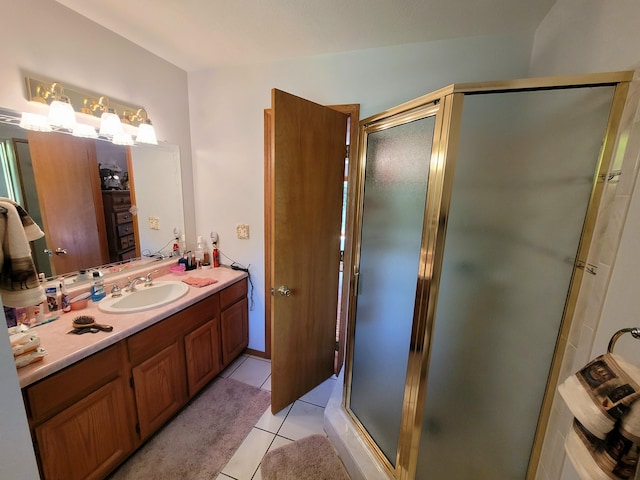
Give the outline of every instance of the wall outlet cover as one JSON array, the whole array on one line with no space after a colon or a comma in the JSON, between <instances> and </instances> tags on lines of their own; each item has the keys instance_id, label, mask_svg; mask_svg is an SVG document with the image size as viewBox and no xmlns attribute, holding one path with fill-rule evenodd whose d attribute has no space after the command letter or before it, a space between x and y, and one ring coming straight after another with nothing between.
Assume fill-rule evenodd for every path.
<instances>
[{"instance_id":1,"label":"wall outlet cover","mask_svg":"<svg viewBox=\"0 0 640 480\"><path fill-rule=\"evenodd\" d=\"M237 224L236 227L237 238L240 239L249 239L249 225L247 224Z\"/></svg>"},{"instance_id":2,"label":"wall outlet cover","mask_svg":"<svg viewBox=\"0 0 640 480\"><path fill-rule=\"evenodd\" d=\"M149 228L153 230L158 230L160 229L159 224L160 219L156 216L150 216L149 218L148 216L149 224Z\"/></svg>"}]
</instances>

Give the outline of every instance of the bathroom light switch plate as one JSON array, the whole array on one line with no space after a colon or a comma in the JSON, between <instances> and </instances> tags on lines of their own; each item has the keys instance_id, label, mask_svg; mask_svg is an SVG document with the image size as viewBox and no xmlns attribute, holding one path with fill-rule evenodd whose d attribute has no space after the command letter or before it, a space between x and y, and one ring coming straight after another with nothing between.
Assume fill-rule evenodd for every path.
<instances>
[{"instance_id":1,"label":"bathroom light switch plate","mask_svg":"<svg viewBox=\"0 0 640 480\"><path fill-rule=\"evenodd\" d=\"M160 221L159 217L154 216L150 216L149 218L148 216L149 224L149 228L153 230L158 230L160 229L159 225L159 221Z\"/></svg>"},{"instance_id":2,"label":"bathroom light switch plate","mask_svg":"<svg viewBox=\"0 0 640 480\"><path fill-rule=\"evenodd\" d=\"M237 238L240 239L249 239L249 225L247 224L237 224L236 227Z\"/></svg>"}]
</instances>

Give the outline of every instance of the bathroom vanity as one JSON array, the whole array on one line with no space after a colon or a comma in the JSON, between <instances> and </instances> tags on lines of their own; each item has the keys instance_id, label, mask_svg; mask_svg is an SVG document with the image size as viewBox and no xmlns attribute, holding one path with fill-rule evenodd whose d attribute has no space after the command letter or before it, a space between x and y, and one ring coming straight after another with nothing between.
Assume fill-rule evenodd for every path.
<instances>
[{"instance_id":1,"label":"bathroom vanity","mask_svg":"<svg viewBox=\"0 0 640 480\"><path fill-rule=\"evenodd\" d=\"M43 346L50 352L41 364L29 365L18 372L41 475L43 479L101 479L108 475L147 439L175 415L181 408L244 350L248 343L247 279L245 273L223 268L193 273L217 279L217 283L201 288L192 287L185 296L166 306L131 314L109 314L99 311L95 304L80 312L67 313L55 322L37 327ZM77 335L68 334L70 324L76 313L95 316L96 322L113 325L113 332Z\"/></svg>"}]
</instances>

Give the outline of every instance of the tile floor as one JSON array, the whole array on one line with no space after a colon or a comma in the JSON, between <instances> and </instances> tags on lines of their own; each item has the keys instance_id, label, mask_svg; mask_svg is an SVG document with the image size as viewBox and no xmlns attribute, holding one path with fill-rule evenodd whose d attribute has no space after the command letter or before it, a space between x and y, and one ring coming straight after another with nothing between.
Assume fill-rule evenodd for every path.
<instances>
[{"instance_id":1,"label":"tile floor","mask_svg":"<svg viewBox=\"0 0 640 480\"><path fill-rule=\"evenodd\" d=\"M324 410L338 379L333 376L276 415L271 414L269 407L236 452L215 480L261 480L260 464L264 455L270 450L314 434L324 434L323 423ZM225 370L221 375L267 390L271 391L270 361L252 356L242 355Z\"/></svg>"}]
</instances>

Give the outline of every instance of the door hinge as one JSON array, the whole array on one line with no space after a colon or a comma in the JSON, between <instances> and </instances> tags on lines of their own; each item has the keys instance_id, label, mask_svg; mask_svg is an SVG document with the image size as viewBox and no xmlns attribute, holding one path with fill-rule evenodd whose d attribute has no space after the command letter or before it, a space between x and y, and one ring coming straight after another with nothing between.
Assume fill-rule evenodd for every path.
<instances>
[{"instance_id":1,"label":"door hinge","mask_svg":"<svg viewBox=\"0 0 640 480\"><path fill-rule=\"evenodd\" d=\"M335 351L338 352L339 350L339 341L336 341L335 344Z\"/></svg>"},{"instance_id":2,"label":"door hinge","mask_svg":"<svg viewBox=\"0 0 640 480\"><path fill-rule=\"evenodd\" d=\"M344 260L344 250L341 250L340 253L340 261L343 262Z\"/></svg>"},{"instance_id":3,"label":"door hinge","mask_svg":"<svg viewBox=\"0 0 640 480\"><path fill-rule=\"evenodd\" d=\"M350 154L350 146L348 143L346 146L346 158L349 158Z\"/></svg>"}]
</instances>

